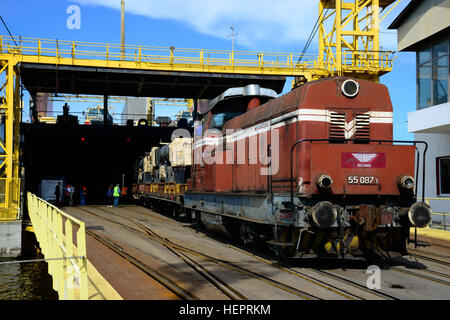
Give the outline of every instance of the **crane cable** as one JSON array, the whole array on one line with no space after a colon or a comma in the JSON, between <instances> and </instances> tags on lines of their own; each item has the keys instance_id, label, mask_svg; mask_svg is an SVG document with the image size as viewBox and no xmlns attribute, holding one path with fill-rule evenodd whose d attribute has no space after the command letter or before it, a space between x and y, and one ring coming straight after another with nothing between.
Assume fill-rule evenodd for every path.
<instances>
[{"instance_id":1,"label":"crane cable","mask_svg":"<svg viewBox=\"0 0 450 320\"><path fill-rule=\"evenodd\" d=\"M323 22L324 18L324 16L322 16L323 12L329 1L330 0L327 0L319 15L311 32L300 56L297 63L301 62L313 39L315 36L319 27L318 25L320 20L320 22ZM328 8L327 11L325 12L325 16L328 11ZM320 18L320 17L322 17L321 21Z\"/></svg>"},{"instance_id":2,"label":"crane cable","mask_svg":"<svg viewBox=\"0 0 450 320\"><path fill-rule=\"evenodd\" d=\"M17 43L11 33L5 22L2 17L1 15L0 18L7 31L14 42L19 49L19 47Z\"/></svg>"}]
</instances>

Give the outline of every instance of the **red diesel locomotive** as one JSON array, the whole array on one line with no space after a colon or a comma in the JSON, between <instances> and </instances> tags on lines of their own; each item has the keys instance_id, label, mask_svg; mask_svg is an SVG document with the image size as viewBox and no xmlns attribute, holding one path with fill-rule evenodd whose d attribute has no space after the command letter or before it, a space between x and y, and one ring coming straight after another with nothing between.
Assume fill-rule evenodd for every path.
<instances>
[{"instance_id":1,"label":"red diesel locomotive","mask_svg":"<svg viewBox=\"0 0 450 320\"><path fill-rule=\"evenodd\" d=\"M309 254L326 255L365 255L376 252L389 256L393 254L406 254L406 244L411 227L427 227L431 220L431 210L427 204L416 201L415 162L418 142L393 142L393 112L388 90L384 85L345 77L335 77L307 83L278 98L273 91L252 85L242 88L231 88L212 101L204 114L202 123L194 128L194 159L183 202L186 211L210 229L218 229L247 243L262 240L269 244L278 254L288 256Z\"/></svg>"}]
</instances>

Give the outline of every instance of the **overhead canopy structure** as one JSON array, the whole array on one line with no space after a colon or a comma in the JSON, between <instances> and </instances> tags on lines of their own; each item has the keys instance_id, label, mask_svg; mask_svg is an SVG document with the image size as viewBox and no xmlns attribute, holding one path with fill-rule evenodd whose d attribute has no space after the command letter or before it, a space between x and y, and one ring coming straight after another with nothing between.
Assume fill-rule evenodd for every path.
<instances>
[{"instance_id":1,"label":"overhead canopy structure","mask_svg":"<svg viewBox=\"0 0 450 320\"><path fill-rule=\"evenodd\" d=\"M263 87L270 88L280 94L283 89L285 82L285 76L249 74L228 74L193 72L141 70L137 69L103 68L89 66L59 65L53 64L21 63L20 73L23 84L29 92L37 92L108 95L123 96L159 97L182 98L192 98L211 99L217 96L230 87L239 87L251 84L258 84Z\"/></svg>"}]
</instances>

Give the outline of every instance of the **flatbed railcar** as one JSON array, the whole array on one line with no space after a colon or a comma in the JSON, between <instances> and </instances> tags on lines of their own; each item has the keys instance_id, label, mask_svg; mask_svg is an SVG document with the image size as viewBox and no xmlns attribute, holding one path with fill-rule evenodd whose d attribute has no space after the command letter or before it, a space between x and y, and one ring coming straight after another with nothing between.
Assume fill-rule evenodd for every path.
<instances>
[{"instance_id":1,"label":"flatbed railcar","mask_svg":"<svg viewBox=\"0 0 450 320\"><path fill-rule=\"evenodd\" d=\"M190 168L190 178L186 179L186 188L179 193L184 213L201 222L208 228L222 231L247 243L264 240L278 254L285 256L313 254L321 256L336 255L367 255L378 253L389 256L406 254L406 245L411 227L427 227L431 221L431 209L427 204L417 201L416 169L425 165L421 154L422 163L417 162L419 151L426 153L426 147L418 148L422 141L393 142L393 112L388 90L384 85L346 77L335 77L307 83L278 98L272 90L261 88L257 85L229 89L211 102L201 122L196 122L192 147L193 162Z\"/></svg>"}]
</instances>

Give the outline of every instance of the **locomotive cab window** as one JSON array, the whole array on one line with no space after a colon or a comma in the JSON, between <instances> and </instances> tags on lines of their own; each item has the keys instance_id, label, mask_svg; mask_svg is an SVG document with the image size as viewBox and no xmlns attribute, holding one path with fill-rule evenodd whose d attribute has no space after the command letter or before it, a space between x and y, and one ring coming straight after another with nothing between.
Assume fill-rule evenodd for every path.
<instances>
[{"instance_id":1,"label":"locomotive cab window","mask_svg":"<svg viewBox=\"0 0 450 320\"><path fill-rule=\"evenodd\" d=\"M246 104L242 103L234 103L231 105L225 105L219 106L215 108L211 111L212 115L211 120L209 126L210 129L217 129L221 130L224 126L225 122L231 119L244 113L246 109Z\"/></svg>"}]
</instances>

